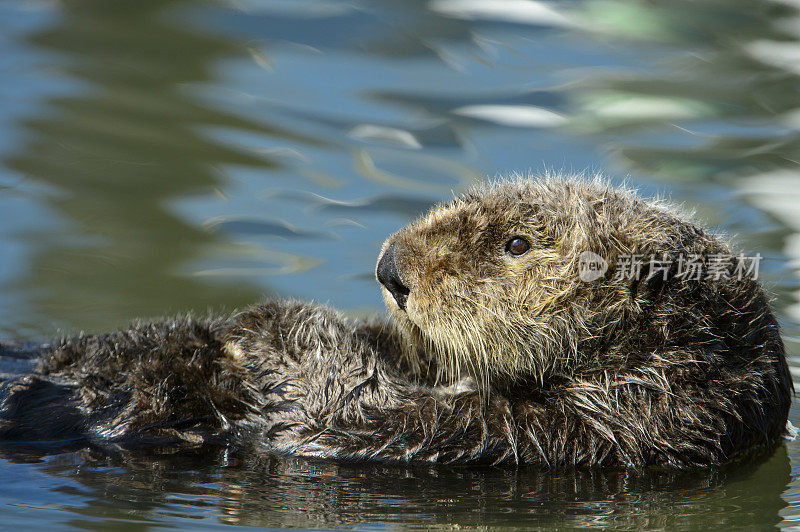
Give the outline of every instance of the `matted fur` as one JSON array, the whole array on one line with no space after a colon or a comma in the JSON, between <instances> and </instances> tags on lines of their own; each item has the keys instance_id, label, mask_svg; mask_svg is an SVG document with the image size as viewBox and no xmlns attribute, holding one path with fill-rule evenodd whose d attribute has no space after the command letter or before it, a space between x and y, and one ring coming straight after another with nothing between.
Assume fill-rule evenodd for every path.
<instances>
[{"instance_id":1,"label":"matted fur","mask_svg":"<svg viewBox=\"0 0 800 532\"><path fill-rule=\"evenodd\" d=\"M123 332L65 339L51 347L35 373L5 383L0 414L0 438L7 441L80 441L103 448L220 444L263 452L348 460L456 463L487 462L543 465L684 466L719 463L774 448L785 428L792 388L777 323L761 288L753 279L691 280L676 278L615 279L614 268L623 254L730 254L729 246L666 204L643 200L630 191L612 188L601 180L519 178L488 185L440 206L388 239L383 250L393 243L398 273L410 292L403 311L384 288L393 323L354 322L323 306L293 301L269 302L229 318L214 320L181 319L138 324ZM609 259L610 268L604 277L588 284L578 277L577 258L585 250ZM531 243L530 251L516 258L505 252L506 241L520 235Z\"/></svg>"}]
</instances>

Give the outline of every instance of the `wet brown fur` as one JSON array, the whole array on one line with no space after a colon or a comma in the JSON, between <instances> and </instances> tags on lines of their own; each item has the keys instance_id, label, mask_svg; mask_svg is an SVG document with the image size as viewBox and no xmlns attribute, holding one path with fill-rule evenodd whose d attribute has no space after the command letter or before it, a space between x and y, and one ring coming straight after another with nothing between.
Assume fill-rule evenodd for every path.
<instances>
[{"instance_id":1,"label":"wet brown fur","mask_svg":"<svg viewBox=\"0 0 800 532\"><path fill-rule=\"evenodd\" d=\"M720 463L774 448L785 428L792 387L777 323L759 283L751 279L690 280L643 273L641 280L614 279L618 257L628 254L728 254L729 246L672 208L596 181L554 178L509 180L478 189L434 210L386 240L395 246L399 274L410 291L404 311L384 288L394 324L349 321L325 306L291 301L269 302L223 320L182 319L137 324L123 332L65 339L51 348L35 373L5 383L0 414L0 439L31 442L72 440L103 447L229 445L265 452L349 460L458 463L482 462L544 465L688 466ZM605 277L589 283L578 279L577 257L587 249L610 260ZM518 258L505 253L505 243L513 236L524 236L533 247Z\"/></svg>"}]
</instances>

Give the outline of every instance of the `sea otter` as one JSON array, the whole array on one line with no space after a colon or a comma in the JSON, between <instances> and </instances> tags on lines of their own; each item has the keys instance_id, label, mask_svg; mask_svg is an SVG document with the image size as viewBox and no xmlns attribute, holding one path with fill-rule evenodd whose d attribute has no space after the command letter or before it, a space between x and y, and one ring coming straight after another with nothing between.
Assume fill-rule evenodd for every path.
<instances>
[{"instance_id":1,"label":"sea otter","mask_svg":"<svg viewBox=\"0 0 800 532\"><path fill-rule=\"evenodd\" d=\"M491 183L432 209L430 213L388 238L381 251L375 273L394 321L351 321L326 306L294 301L271 301L230 317L197 320L189 317L134 325L109 335L68 337L45 348L35 372L5 382L0 405L0 438L3 442L87 445L103 449L164 448L223 444L239 450L330 459L412 463L503 463L549 467L606 465L624 467L710 465L771 451L785 431L792 388L777 322L751 268L745 272L728 245L671 206L601 182L567 178L519 179Z\"/></svg>"}]
</instances>

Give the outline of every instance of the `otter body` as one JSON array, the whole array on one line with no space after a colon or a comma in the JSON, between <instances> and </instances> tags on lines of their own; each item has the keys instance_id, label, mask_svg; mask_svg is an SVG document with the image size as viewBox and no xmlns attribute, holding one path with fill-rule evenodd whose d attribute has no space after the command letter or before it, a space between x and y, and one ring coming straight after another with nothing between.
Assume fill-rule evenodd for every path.
<instances>
[{"instance_id":1,"label":"otter body","mask_svg":"<svg viewBox=\"0 0 800 532\"><path fill-rule=\"evenodd\" d=\"M705 267L731 251L727 245L672 209L600 183L563 179L505 181L473 192L443 205L386 240L376 271L394 322L352 322L325 306L289 301L266 303L229 318L144 323L106 335L69 338L47 347L35 372L5 382L0 405L0 440L7 442L93 445L102 448L170 447L221 445L260 452L346 460L441 463L505 463L542 465L686 466L716 464L771 450L785 430L792 387L778 326L759 283L737 270L735 263L714 267L715 275L683 275L680 262L663 259L688 256ZM608 270L587 281L579 272L585 251L607 261ZM638 275L617 275L625 256L648 257Z\"/></svg>"}]
</instances>

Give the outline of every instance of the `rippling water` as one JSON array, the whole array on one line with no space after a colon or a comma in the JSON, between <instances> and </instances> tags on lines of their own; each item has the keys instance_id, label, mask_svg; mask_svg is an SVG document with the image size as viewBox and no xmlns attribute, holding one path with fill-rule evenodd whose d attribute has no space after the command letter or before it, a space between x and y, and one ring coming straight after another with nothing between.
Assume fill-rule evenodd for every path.
<instances>
[{"instance_id":1,"label":"rippling water","mask_svg":"<svg viewBox=\"0 0 800 532\"><path fill-rule=\"evenodd\" d=\"M291 0L187 2L156 0L0 1L0 338L45 339L60 333L110 330L140 316L230 310L267 297L288 296L327 302L354 315L383 313L372 271L381 240L431 205L493 175L520 172L603 170L614 182L628 181L647 195L660 194L697 211L699 219L732 235L741 249L764 256L760 272L781 317L794 374L800 374L800 8L799 0L600 0L537 2L530 0ZM618 528L800 525L800 442L789 442L764 464L690 473L608 472L549 473L490 469L417 469L344 466L291 460L248 463L222 455L177 457L145 462L73 452L26 463L0 460L0 522L25 527L210 527L228 525L322 528L605 526Z\"/></svg>"}]
</instances>

